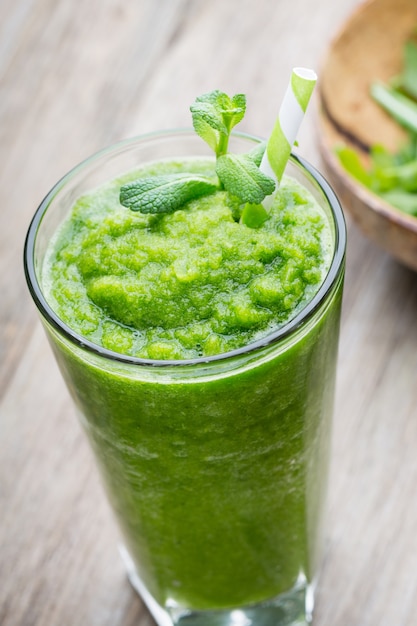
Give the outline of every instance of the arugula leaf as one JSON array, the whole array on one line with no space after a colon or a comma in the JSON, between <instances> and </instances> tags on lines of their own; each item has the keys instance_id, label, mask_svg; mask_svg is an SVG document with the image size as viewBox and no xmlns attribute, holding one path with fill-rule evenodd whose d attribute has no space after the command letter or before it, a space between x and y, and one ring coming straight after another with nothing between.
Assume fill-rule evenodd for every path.
<instances>
[{"instance_id":1,"label":"arugula leaf","mask_svg":"<svg viewBox=\"0 0 417 626\"><path fill-rule=\"evenodd\" d=\"M412 194L402 189L399 188L395 188L391 190L384 193L379 194L385 201L398 209L410 215L417 216L417 194Z\"/></svg>"},{"instance_id":2,"label":"arugula leaf","mask_svg":"<svg viewBox=\"0 0 417 626\"><path fill-rule=\"evenodd\" d=\"M257 204L261 203L265 196L272 194L275 188L275 182L260 170L252 158L246 154L241 155L229 154L218 157L216 164L216 172L225 189L245 202Z\"/></svg>"},{"instance_id":3,"label":"arugula leaf","mask_svg":"<svg viewBox=\"0 0 417 626\"><path fill-rule=\"evenodd\" d=\"M369 174L363 166L357 153L353 149L342 146L336 148L336 152L342 164L346 170L354 177L365 185L369 187L371 180Z\"/></svg>"},{"instance_id":4,"label":"arugula leaf","mask_svg":"<svg viewBox=\"0 0 417 626\"><path fill-rule=\"evenodd\" d=\"M219 187L210 179L201 175L179 173L156 176L140 179L123 185L120 190L120 203L134 211L153 214L170 213L176 210L191 200L215 192Z\"/></svg>"},{"instance_id":5,"label":"arugula leaf","mask_svg":"<svg viewBox=\"0 0 417 626\"><path fill-rule=\"evenodd\" d=\"M407 41L404 47L404 69L402 79L402 86L409 95L417 99L417 45L412 41Z\"/></svg>"},{"instance_id":6,"label":"arugula leaf","mask_svg":"<svg viewBox=\"0 0 417 626\"><path fill-rule=\"evenodd\" d=\"M375 83L371 85L371 94L374 99L403 126L414 133L417 133L417 103L397 90L380 83Z\"/></svg>"},{"instance_id":7,"label":"arugula leaf","mask_svg":"<svg viewBox=\"0 0 417 626\"><path fill-rule=\"evenodd\" d=\"M395 165L388 167L375 167L374 172L375 178L379 185L379 190L383 191L391 189L395 187L399 187L408 192L417 192L417 159L406 163Z\"/></svg>"},{"instance_id":8,"label":"arugula leaf","mask_svg":"<svg viewBox=\"0 0 417 626\"><path fill-rule=\"evenodd\" d=\"M198 97L190 108L192 115L194 129L200 137L205 140L215 153L217 157L227 152L229 138L232 128L243 119L246 109L246 96L243 94L237 94L231 98L226 94L218 90L216 90Z\"/></svg>"}]
</instances>

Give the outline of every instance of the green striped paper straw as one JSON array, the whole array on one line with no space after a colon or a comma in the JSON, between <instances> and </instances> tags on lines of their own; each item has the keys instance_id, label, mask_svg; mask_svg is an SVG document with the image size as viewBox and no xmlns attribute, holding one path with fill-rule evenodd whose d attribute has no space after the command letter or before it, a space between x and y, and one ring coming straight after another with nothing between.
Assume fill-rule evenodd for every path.
<instances>
[{"instance_id":1,"label":"green striped paper straw","mask_svg":"<svg viewBox=\"0 0 417 626\"><path fill-rule=\"evenodd\" d=\"M312 93L317 80L317 75L312 69L298 67L293 69L290 81L280 108L279 114L271 134L268 140L266 148L260 167L261 171L275 180L277 189L279 185L299 129L304 116Z\"/></svg>"}]
</instances>

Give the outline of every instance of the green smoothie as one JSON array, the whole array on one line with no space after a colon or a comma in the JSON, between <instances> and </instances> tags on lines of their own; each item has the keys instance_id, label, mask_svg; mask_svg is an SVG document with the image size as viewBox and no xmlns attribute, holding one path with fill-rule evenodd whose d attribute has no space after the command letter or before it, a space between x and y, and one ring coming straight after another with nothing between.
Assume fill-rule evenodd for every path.
<instances>
[{"instance_id":1,"label":"green smoothie","mask_svg":"<svg viewBox=\"0 0 417 626\"><path fill-rule=\"evenodd\" d=\"M134 213L119 203L119 188L128 181L154 174L191 171L215 177L212 159L184 157L147 163L94 188L82 180L85 191L76 198L77 176L69 179L70 190L60 200L60 189L45 201L45 212L54 203L71 208L64 221L43 219L39 223L51 232L40 240L44 259L36 270L44 296L34 292L55 354L97 458L107 493L121 527L123 540L142 585L164 609L227 610L267 602L300 588L304 594L315 577L320 546L321 518L325 490L343 276L343 238L338 240L336 220L322 191L315 197L293 176L285 177L268 213L253 227L242 219L243 204L224 189L190 201L171 213L161 215ZM318 186L296 161L290 166L309 186Z\"/></svg>"},{"instance_id":2,"label":"green smoothie","mask_svg":"<svg viewBox=\"0 0 417 626\"><path fill-rule=\"evenodd\" d=\"M201 160L154 164L115 180L78 200L69 218L57 233L49 251L44 274L48 298L61 319L80 334L110 350L147 359L187 359L224 353L244 346L269 334L287 322L312 298L322 282L331 263L332 245L329 223L322 209L297 181L285 178L266 219L260 227L253 228L241 223L242 208L239 199L223 190L187 203L174 213L154 216L133 213L120 204L119 193L122 184L130 180L175 172L196 172L215 178L214 162Z\"/></svg>"}]
</instances>

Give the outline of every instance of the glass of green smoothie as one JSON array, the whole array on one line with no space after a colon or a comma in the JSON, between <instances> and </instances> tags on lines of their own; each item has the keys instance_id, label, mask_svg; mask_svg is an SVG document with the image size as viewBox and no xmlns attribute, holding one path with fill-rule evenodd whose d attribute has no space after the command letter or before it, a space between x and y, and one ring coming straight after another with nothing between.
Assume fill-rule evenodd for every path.
<instances>
[{"instance_id":1,"label":"glass of green smoothie","mask_svg":"<svg viewBox=\"0 0 417 626\"><path fill-rule=\"evenodd\" d=\"M161 626L183 623L209 625L303 624L310 622L321 548L344 265L346 234L342 212L336 197L321 175L304 160L292 155L272 206L259 220L259 205L241 202L224 189L212 189L166 213L135 212L120 203L120 190L135 180L190 172L211 182L217 178L208 148L193 131L182 130L148 135L120 143L86 160L57 183L40 205L29 228L25 248L25 269L28 284L54 353L96 457L102 480L120 527L122 554L130 580ZM258 148L258 138L232 133L229 148L238 154Z\"/></svg>"}]
</instances>

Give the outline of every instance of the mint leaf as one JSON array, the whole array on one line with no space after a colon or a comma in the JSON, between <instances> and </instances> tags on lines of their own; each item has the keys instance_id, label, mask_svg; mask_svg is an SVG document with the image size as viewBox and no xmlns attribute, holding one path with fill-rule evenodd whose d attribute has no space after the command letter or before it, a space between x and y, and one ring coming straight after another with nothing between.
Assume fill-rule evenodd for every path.
<instances>
[{"instance_id":1,"label":"mint leaf","mask_svg":"<svg viewBox=\"0 0 417 626\"><path fill-rule=\"evenodd\" d=\"M205 140L217 156L227 153L228 142L230 133L233 127L243 119L246 109L246 96L243 94L237 94L231 98L225 93L216 90L198 97L190 108L192 115L194 129L201 138Z\"/></svg>"},{"instance_id":2,"label":"mint leaf","mask_svg":"<svg viewBox=\"0 0 417 626\"><path fill-rule=\"evenodd\" d=\"M196 198L215 192L219 188L210 178L193 174L168 174L140 179L123 185L120 190L120 203L134 211L139 211L143 213L159 214L170 213L180 208L186 203Z\"/></svg>"},{"instance_id":3,"label":"mint leaf","mask_svg":"<svg viewBox=\"0 0 417 626\"><path fill-rule=\"evenodd\" d=\"M259 142L248 154L247 152L247 157L249 158L259 167L266 149L266 141L262 141L264 142Z\"/></svg>"},{"instance_id":4,"label":"mint leaf","mask_svg":"<svg viewBox=\"0 0 417 626\"><path fill-rule=\"evenodd\" d=\"M216 164L216 172L225 189L232 194L237 196L244 202L255 204L260 204L266 196L272 194L275 188L275 182L260 170L252 158L246 154L241 155L229 154L218 157Z\"/></svg>"}]
</instances>

